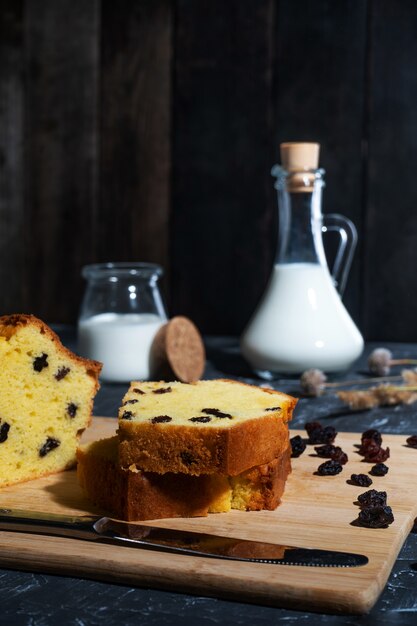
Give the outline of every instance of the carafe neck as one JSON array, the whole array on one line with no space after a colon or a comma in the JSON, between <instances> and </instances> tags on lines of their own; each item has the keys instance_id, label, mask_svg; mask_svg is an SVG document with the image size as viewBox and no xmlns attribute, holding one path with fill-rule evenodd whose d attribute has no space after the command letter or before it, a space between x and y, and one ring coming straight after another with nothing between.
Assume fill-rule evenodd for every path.
<instances>
[{"instance_id":1,"label":"carafe neck","mask_svg":"<svg viewBox=\"0 0 417 626\"><path fill-rule=\"evenodd\" d=\"M279 166L274 166L272 173L277 179L275 186L278 196L279 220L279 231L277 255L275 263L313 263L327 266L322 237L323 218L322 213L322 190L324 186L323 169L296 171L289 172Z\"/></svg>"}]
</instances>

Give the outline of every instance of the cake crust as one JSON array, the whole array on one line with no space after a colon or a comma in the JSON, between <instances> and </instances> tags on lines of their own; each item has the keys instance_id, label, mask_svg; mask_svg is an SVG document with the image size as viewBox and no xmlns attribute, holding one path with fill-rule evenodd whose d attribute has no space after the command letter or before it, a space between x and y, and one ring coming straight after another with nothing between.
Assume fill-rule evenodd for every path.
<instances>
[{"instance_id":1,"label":"cake crust","mask_svg":"<svg viewBox=\"0 0 417 626\"><path fill-rule=\"evenodd\" d=\"M154 423L150 420L137 422L122 418L136 388L143 391L143 384L134 381L125 397L119 416L119 453L121 466L125 468L135 466L145 471L161 473L178 472L195 475L216 473L224 475L235 476L252 467L264 464L281 455L288 446L288 422L291 418L296 399L271 389L255 388L258 392L271 396L271 402L276 410L267 409L269 413L239 422L215 424L205 425L180 425L161 423ZM240 387L254 389L251 385L225 379L201 382L226 383L238 391ZM136 401L140 412L142 393ZM193 382L190 387L201 384Z\"/></svg>"},{"instance_id":2,"label":"cake crust","mask_svg":"<svg viewBox=\"0 0 417 626\"><path fill-rule=\"evenodd\" d=\"M93 503L119 519L134 521L180 517L192 517L205 516L209 513L227 512L232 508L246 511L267 509L272 510L278 506L284 491L287 477L291 470L290 458L291 452L290 445L286 448L281 456L266 464L252 468L233 478L219 475L207 475L195 476L171 473L161 474L148 472L125 470L120 467L117 456L118 437L113 437L80 447L77 452L78 463L77 470L79 483Z\"/></svg>"},{"instance_id":3,"label":"cake crust","mask_svg":"<svg viewBox=\"0 0 417 626\"><path fill-rule=\"evenodd\" d=\"M76 448L80 435L91 422L94 397L99 389L98 377L101 370L101 363L78 356L64 346L57 335L44 322L30 314L14 314L0 317L0 378L2 387L0 397L0 487L6 486L44 476L73 467L76 461ZM55 364L53 371L48 359Z\"/></svg>"}]
</instances>

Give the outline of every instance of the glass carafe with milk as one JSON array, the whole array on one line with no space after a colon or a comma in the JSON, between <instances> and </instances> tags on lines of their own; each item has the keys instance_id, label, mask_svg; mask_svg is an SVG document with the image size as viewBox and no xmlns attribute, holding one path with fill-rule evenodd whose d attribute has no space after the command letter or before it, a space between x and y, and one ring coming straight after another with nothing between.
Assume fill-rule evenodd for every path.
<instances>
[{"instance_id":1,"label":"glass carafe with milk","mask_svg":"<svg viewBox=\"0 0 417 626\"><path fill-rule=\"evenodd\" d=\"M78 325L78 350L81 355L103 363L101 379L110 382L127 382L148 379L150 375L150 357L151 345L158 330L166 322L167 318L158 282L164 270L158 265L146 263L105 263L85 266L82 271L82 276L88 281L82 304Z\"/></svg>"},{"instance_id":2,"label":"glass carafe with milk","mask_svg":"<svg viewBox=\"0 0 417 626\"><path fill-rule=\"evenodd\" d=\"M274 166L272 173L276 178L279 212L279 231L278 254L267 289L241 340L242 354L261 377L269 379L280 373L298 374L310 368L318 368L328 372L344 371L360 356L363 349L363 339L341 300L357 239L356 229L350 220L335 214L323 216L321 208L322 190L324 186L324 169L318 169L319 143L281 143L281 156L282 166ZM328 269L322 237L324 231L339 231L340 243L332 273Z\"/></svg>"}]
</instances>

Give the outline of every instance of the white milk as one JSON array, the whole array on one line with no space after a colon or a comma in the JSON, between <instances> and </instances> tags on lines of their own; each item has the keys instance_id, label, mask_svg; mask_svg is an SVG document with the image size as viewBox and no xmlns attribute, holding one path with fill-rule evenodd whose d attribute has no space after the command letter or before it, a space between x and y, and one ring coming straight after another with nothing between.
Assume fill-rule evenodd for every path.
<instances>
[{"instance_id":1,"label":"white milk","mask_svg":"<svg viewBox=\"0 0 417 626\"><path fill-rule=\"evenodd\" d=\"M128 382L139 379L148 379L150 375L149 361L151 345L158 329L167 321L154 314L128 314L102 313L79 322L78 329L78 347L80 355L103 362L102 379L115 382Z\"/></svg>"},{"instance_id":2,"label":"white milk","mask_svg":"<svg viewBox=\"0 0 417 626\"><path fill-rule=\"evenodd\" d=\"M306 263L275 265L268 287L260 304L242 338L241 346L243 354L255 370L288 373L300 373L309 368L319 368L328 372L340 371L348 368L361 354L364 340L347 312L335 288L328 269L318 264Z\"/></svg>"}]
</instances>

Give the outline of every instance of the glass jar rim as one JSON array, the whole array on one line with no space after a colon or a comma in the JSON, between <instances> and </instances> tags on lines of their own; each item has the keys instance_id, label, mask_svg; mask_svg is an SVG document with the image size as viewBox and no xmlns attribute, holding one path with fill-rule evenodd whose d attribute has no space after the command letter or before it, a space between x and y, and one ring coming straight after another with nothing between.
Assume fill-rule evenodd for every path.
<instances>
[{"instance_id":1,"label":"glass jar rim","mask_svg":"<svg viewBox=\"0 0 417 626\"><path fill-rule=\"evenodd\" d=\"M82 276L87 279L92 279L116 277L130 277L134 276L147 278L156 277L161 277L164 272L163 267L157 264L141 262L107 262L105 263L100 263L83 266L82 271Z\"/></svg>"}]
</instances>

